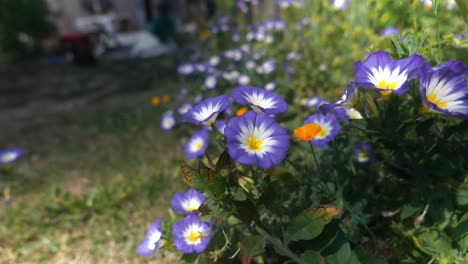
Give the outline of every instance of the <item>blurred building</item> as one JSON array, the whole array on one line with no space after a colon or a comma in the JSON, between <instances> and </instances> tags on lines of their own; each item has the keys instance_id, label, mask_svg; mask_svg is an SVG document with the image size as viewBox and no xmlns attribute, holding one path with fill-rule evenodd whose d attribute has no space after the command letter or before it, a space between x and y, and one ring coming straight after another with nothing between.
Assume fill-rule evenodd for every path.
<instances>
[{"instance_id":1,"label":"blurred building","mask_svg":"<svg viewBox=\"0 0 468 264\"><path fill-rule=\"evenodd\" d=\"M115 27L123 26L135 30L143 29L148 25L153 17L157 5L164 0L46 0L49 6L50 14L51 19L56 26L58 34L64 34L77 31L77 24L84 24L90 17L97 16L105 17L110 14L114 20L113 23ZM177 21L180 22L184 19L184 7L186 0L170 0L166 1L171 7Z\"/></svg>"}]
</instances>

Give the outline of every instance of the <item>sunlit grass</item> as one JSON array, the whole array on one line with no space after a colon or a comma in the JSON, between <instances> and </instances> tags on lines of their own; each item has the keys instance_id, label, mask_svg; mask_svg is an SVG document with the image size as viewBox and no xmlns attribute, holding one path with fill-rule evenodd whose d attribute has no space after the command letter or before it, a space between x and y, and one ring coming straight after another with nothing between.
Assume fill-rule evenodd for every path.
<instances>
[{"instance_id":1,"label":"sunlit grass","mask_svg":"<svg viewBox=\"0 0 468 264\"><path fill-rule=\"evenodd\" d=\"M173 134L162 132L159 128L159 117L165 106L153 107L150 101L154 91L122 96L102 104L75 111L50 116L50 121L18 135L15 144L26 148L28 154L10 169L5 169L3 179L0 179L0 187L11 189L11 201L0 203L0 263L141 263L145 259L135 253L135 248L142 238L148 225L158 217L167 218L172 193L183 189L182 181L176 163L182 156L181 148ZM177 256L162 256L157 254L149 260L155 263L173 263ZM164 83L168 90L175 89L170 84Z\"/></svg>"}]
</instances>

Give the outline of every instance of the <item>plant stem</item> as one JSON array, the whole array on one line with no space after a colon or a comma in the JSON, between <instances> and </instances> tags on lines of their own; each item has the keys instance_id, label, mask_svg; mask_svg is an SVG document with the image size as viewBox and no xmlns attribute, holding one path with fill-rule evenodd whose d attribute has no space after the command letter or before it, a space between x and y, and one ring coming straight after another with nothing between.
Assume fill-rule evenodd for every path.
<instances>
[{"instance_id":1,"label":"plant stem","mask_svg":"<svg viewBox=\"0 0 468 264\"><path fill-rule=\"evenodd\" d=\"M283 245L283 244L279 239L275 238L268 233L268 232L257 226L255 226L255 231L259 233L261 235L271 244L275 247L278 252L279 253L290 258L293 262L300 263L300 258L293 252L290 249Z\"/></svg>"},{"instance_id":2,"label":"plant stem","mask_svg":"<svg viewBox=\"0 0 468 264\"><path fill-rule=\"evenodd\" d=\"M313 147L311 143L309 143L310 148L312 152L313 156L316 166L321 178L324 179L324 176L320 167L314 151Z\"/></svg>"}]
</instances>

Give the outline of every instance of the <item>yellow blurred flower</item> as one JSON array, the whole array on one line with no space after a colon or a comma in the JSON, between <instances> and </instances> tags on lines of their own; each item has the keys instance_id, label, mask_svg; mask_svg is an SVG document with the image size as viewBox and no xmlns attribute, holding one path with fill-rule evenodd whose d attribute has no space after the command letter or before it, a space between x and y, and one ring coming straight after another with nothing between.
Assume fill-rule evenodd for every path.
<instances>
[{"instance_id":1,"label":"yellow blurred flower","mask_svg":"<svg viewBox=\"0 0 468 264\"><path fill-rule=\"evenodd\" d=\"M151 103L153 106L158 106L161 102L160 98L157 96L156 96L152 98Z\"/></svg>"},{"instance_id":2,"label":"yellow blurred flower","mask_svg":"<svg viewBox=\"0 0 468 264\"><path fill-rule=\"evenodd\" d=\"M170 101L171 99L169 95L165 95L162 97L162 101L165 103L171 102Z\"/></svg>"},{"instance_id":3,"label":"yellow blurred flower","mask_svg":"<svg viewBox=\"0 0 468 264\"><path fill-rule=\"evenodd\" d=\"M210 31L209 30L205 30L201 32L199 36L199 39L202 41L206 41L211 35Z\"/></svg>"},{"instance_id":4,"label":"yellow blurred flower","mask_svg":"<svg viewBox=\"0 0 468 264\"><path fill-rule=\"evenodd\" d=\"M236 116L241 116L248 112L248 108L247 107L243 107L239 109L236 111Z\"/></svg>"}]
</instances>

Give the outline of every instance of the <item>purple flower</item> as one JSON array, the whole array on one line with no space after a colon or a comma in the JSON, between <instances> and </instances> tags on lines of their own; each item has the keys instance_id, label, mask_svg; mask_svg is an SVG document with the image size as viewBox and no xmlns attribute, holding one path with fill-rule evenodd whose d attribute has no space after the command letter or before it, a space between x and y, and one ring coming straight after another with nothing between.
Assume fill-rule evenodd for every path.
<instances>
[{"instance_id":1,"label":"purple flower","mask_svg":"<svg viewBox=\"0 0 468 264\"><path fill-rule=\"evenodd\" d=\"M408 80L415 78L417 74L417 70L427 64L422 56L414 54L407 58L399 60L393 60L387 52L383 51L379 51L370 54L364 62L359 61L355 63L355 81L367 89L374 88L380 91L385 95L387 95L393 92L399 95L404 94L408 89L407 84Z\"/></svg>"},{"instance_id":2,"label":"purple flower","mask_svg":"<svg viewBox=\"0 0 468 264\"><path fill-rule=\"evenodd\" d=\"M347 9L349 5L349 0L332 0L332 6L336 9L342 11L343 11Z\"/></svg>"},{"instance_id":3,"label":"purple flower","mask_svg":"<svg viewBox=\"0 0 468 264\"><path fill-rule=\"evenodd\" d=\"M215 88L217 84L217 78L214 76L207 76L205 80L204 85L205 88L210 90Z\"/></svg>"},{"instance_id":4,"label":"purple flower","mask_svg":"<svg viewBox=\"0 0 468 264\"><path fill-rule=\"evenodd\" d=\"M209 60L208 62L210 66L214 67L218 65L220 61L220 60L219 56L212 56Z\"/></svg>"},{"instance_id":5,"label":"purple flower","mask_svg":"<svg viewBox=\"0 0 468 264\"><path fill-rule=\"evenodd\" d=\"M145 237L143 241L137 248L137 253L145 257L148 257L153 253L160 248L161 244L162 230L161 223L161 219L158 218L148 229L146 233Z\"/></svg>"},{"instance_id":6,"label":"purple flower","mask_svg":"<svg viewBox=\"0 0 468 264\"><path fill-rule=\"evenodd\" d=\"M362 141L358 141L360 142L357 142L353 150L357 155L358 162L363 163L371 163L374 161L374 157L372 153L372 149L370 145L367 143Z\"/></svg>"},{"instance_id":7,"label":"purple flower","mask_svg":"<svg viewBox=\"0 0 468 264\"><path fill-rule=\"evenodd\" d=\"M205 152L208 146L208 137L209 139L208 131L204 129L203 129L194 133L186 143L184 146L184 150L185 154L188 159L195 159L203 155L204 155Z\"/></svg>"},{"instance_id":8,"label":"purple flower","mask_svg":"<svg viewBox=\"0 0 468 264\"><path fill-rule=\"evenodd\" d=\"M274 82L268 82L270 83L266 83L264 87L264 89L268 91L272 91L275 90L276 86L276 83Z\"/></svg>"},{"instance_id":9,"label":"purple flower","mask_svg":"<svg viewBox=\"0 0 468 264\"><path fill-rule=\"evenodd\" d=\"M352 82L347 85L343 94L341 98L337 102L333 104L325 103L320 106L320 111L324 113L326 113L338 107L352 108L356 107L359 103L358 92L359 86L356 82Z\"/></svg>"},{"instance_id":10,"label":"purple flower","mask_svg":"<svg viewBox=\"0 0 468 264\"><path fill-rule=\"evenodd\" d=\"M234 89L232 95L233 99L238 103L242 105L250 105L252 109L256 112L263 112L269 115L276 115L286 111L288 107L285 101L277 94L263 89L250 86L241 86Z\"/></svg>"},{"instance_id":11,"label":"purple flower","mask_svg":"<svg viewBox=\"0 0 468 264\"><path fill-rule=\"evenodd\" d=\"M281 127L273 118L266 115L250 111L242 116L230 118L224 131L227 142L228 154L239 163L248 165L252 164L256 164L263 168L271 168L280 164L284 159L289 148L289 136L287 130Z\"/></svg>"},{"instance_id":12,"label":"purple flower","mask_svg":"<svg viewBox=\"0 0 468 264\"><path fill-rule=\"evenodd\" d=\"M380 33L381 36L384 37L391 35L398 35L400 33L400 29L396 27L390 26L388 27L386 27L381 30Z\"/></svg>"},{"instance_id":13,"label":"purple flower","mask_svg":"<svg viewBox=\"0 0 468 264\"><path fill-rule=\"evenodd\" d=\"M360 112L355 109L356 108L352 108L342 107L341 106L334 108L334 109L339 120L340 119L346 120L355 119L363 119L363 117Z\"/></svg>"},{"instance_id":14,"label":"purple flower","mask_svg":"<svg viewBox=\"0 0 468 264\"><path fill-rule=\"evenodd\" d=\"M178 73L182 75L191 75L195 70L195 66L193 64L189 63L186 63L179 65L177 68Z\"/></svg>"},{"instance_id":15,"label":"purple flower","mask_svg":"<svg viewBox=\"0 0 468 264\"><path fill-rule=\"evenodd\" d=\"M176 123L176 119L172 111L165 113L162 117L160 125L161 127L164 131L168 131L172 130L175 126L177 122Z\"/></svg>"},{"instance_id":16,"label":"purple flower","mask_svg":"<svg viewBox=\"0 0 468 264\"><path fill-rule=\"evenodd\" d=\"M245 85L249 84L250 80L250 77L249 76L245 74L241 74L238 79L238 83L241 85Z\"/></svg>"},{"instance_id":17,"label":"purple flower","mask_svg":"<svg viewBox=\"0 0 468 264\"><path fill-rule=\"evenodd\" d=\"M318 96L313 96L306 100L305 105L306 108L311 108L313 107L318 110L319 108L320 107L325 104L328 104L328 102L322 98Z\"/></svg>"},{"instance_id":18,"label":"purple flower","mask_svg":"<svg viewBox=\"0 0 468 264\"><path fill-rule=\"evenodd\" d=\"M276 67L276 63L275 59L269 59L267 60L261 64L257 70L258 73L267 75L275 71Z\"/></svg>"},{"instance_id":19,"label":"purple flower","mask_svg":"<svg viewBox=\"0 0 468 264\"><path fill-rule=\"evenodd\" d=\"M203 222L199 217L194 214L191 214L183 219L177 222L173 225L172 234L174 239L174 243L177 250L181 251L186 254L193 253L200 253L204 251L210 242L213 231L210 222Z\"/></svg>"},{"instance_id":20,"label":"purple flower","mask_svg":"<svg viewBox=\"0 0 468 264\"><path fill-rule=\"evenodd\" d=\"M19 148L12 148L10 149L1 150L0 153L0 165L6 165L10 164L14 162L20 157L24 154L24 150Z\"/></svg>"},{"instance_id":21,"label":"purple flower","mask_svg":"<svg viewBox=\"0 0 468 264\"><path fill-rule=\"evenodd\" d=\"M200 207L205 201L205 196L194 189L190 188L186 193L176 193L173 197L171 201L171 205L174 210L181 213L188 214L193 213L193 212L198 210Z\"/></svg>"},{"instance_id":22,"label":"purple flower","mask_svg":"<svg viewBox=\"0 0 468 264\"><path fill-rule=\"evenodd\" d=\"M181 104L177 109L177 111L179 115L183 115L187 113L193 106L192 104L188 102L185 102Z\"/></svg>"},{"instance_id":23,"label":"purple flower","mask_svg":"<svg viewBox=\"0 0 468 264\"><path fill-rule=\"evenodd\" d=\"M220 95L222 96L206 98L202 101L190 109L181 119L182 122L191 122L196 124L200 124L209 125L213 124L216 120L217 115L230 107L231 103L227 95Z\"/></svg>"},{"instance_id":24,"label":"purple flower","mask_svg":"<svg viewBox=\"0 0 468 264\"><path fill-rule=\"evenodd\" d=\"M422 100L427 110L432 112L436 112L453 116L467 118L468 116L468 84L467 80L468 70L460 61L452 60L444 63L438 67L434 68L428 67L419 70L420 92Z\"/></svg>"},{"instance_id":25,"label":"purple flower","mask_svg":"<svg viewBox=\"0 0 468 264\"><path fill-rule=\"evenodd\" d=\"M305 125L310 123L314 123L319 125L321 129L320 131L314 138L311 142L314 146L321 147L326 147L329 142L333 141L338 134L340 132L341 128L337 119L335 115L331 114L324 115L322 114L313 114L307 118L302 124Z\"/></svg>"},{"instance_id":26,"label":"purple flower","mask_svg":"<svg viewBox=\"0 0 468 264\"><path fill-rule=\"evenodd\" d=\"M226 120L222 119L221 120L217 120L215 125L216 125L217 130L223 135L224 135L224 130L227 124Z\"/></svg>"}]
</instances>

